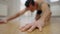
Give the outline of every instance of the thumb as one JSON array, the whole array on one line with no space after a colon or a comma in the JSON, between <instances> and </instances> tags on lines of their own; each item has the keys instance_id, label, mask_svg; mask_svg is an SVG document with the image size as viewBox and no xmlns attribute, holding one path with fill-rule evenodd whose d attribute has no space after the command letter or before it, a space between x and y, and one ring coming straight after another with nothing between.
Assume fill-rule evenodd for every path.
<instances>
[{"instance_id":1,"label":"thumb","mask_svg":"<svg viewBox=\"0 0 60 34\"><path fill-rule=\"evenodd\" d=\"M42 27L38 27L40 32L42 31Z\"/></svg>"}]
</instances>

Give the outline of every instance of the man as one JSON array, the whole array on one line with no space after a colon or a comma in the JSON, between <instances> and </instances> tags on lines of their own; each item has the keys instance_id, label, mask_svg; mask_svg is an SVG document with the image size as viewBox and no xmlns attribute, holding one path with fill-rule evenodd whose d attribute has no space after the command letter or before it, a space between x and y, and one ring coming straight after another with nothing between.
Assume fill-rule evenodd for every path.
<instances>
[{"instance_id":1,"label":"man","mask_svg":"<svg viewBox=\"0 0 60 34\"><path fill-rule=\"evenodd\" d=\"M16 18L22 15L29 10L32 12L34 12L34 10L38 10L37 11L35 19L35 22L28 24L20 28L21 31L27 31L31 32L32 31L36 28L38 28L40 32L41 31L42 31L43 26L45 26L49 21L51 16L51 12L49 6L46 2L43 1L45 0L40 0L40 2L37 2L33 0L27 0L25 3L26 8L23 9L19 12L13 16L6 18L8 19L2 20L1 19L0 23L4 23Z\"/></svg>"}]
</instances>

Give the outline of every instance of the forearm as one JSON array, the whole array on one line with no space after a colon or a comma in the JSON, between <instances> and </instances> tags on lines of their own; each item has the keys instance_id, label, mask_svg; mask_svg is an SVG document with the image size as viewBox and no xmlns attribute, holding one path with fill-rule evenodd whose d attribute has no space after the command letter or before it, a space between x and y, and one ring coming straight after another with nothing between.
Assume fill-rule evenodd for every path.
<instances>
[{"instance_id":1,"label":"forearm","mask_svg":"<svg viewBox=\"0 0 60 34\"><path fill-rule=\"evenodd\" d=\"M7 21L9 21L16 18L20 16L20 14L18 13L14 15L6 18Z\"/></svg>"},{"instance_id":2,"label":"forearm","mask_svg":"<svg viewBox=\"0 0 60 34\"><path fill-rule=\"evenodd\" d=\"M45 21L51 14L51 12L49 11L45 11L47 12L44 12L39 20L41 20Z\"/></svg>"},{"instance_id":3,"label":"forearm","mask_svg":"<svg viewBox=\"0 0 60 34\"><path fill-rule=\"evenodd\" d=\"M7 21L9 21L18 17L24 14L27 10L26 8L20 11L16 14L7 18Z\"/></svg>"},{"instance_id":4,"label":"forearm","mask_svg":"<svg viewBox=\"0 0 60 34\"><path fill-rule=\"evenodd\" d=\"M37 21L41 16L38 14L36 14L35 20Z\"/></svg>"}]
</instances>

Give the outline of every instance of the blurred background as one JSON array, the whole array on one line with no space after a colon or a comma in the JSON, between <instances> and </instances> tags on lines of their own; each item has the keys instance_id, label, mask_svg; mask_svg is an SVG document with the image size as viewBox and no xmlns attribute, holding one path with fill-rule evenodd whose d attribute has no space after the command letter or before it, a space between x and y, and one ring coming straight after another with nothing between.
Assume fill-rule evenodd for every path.
<instances>
[{"instance_id":1,"label":"blurred background","mask_svg":"<svg viewBox=\"0 0 60 34\"><path fill-rule=\"evenodd\" d=\"M0 20L6 18L7 16L10 16L16 14L20 10L22 9L25 8L24 4L26 0L0 0ZM60 34L59 32L60 31L60 28L59 27L60 25L59 24L60 24L60 0L45 0L46 2L49 3L51 7L50 8L52 13L51 22L52 22L52 25L53 26L52 29L54 29L54 27L58 29L55 31L55 30L53 30L53 33L54 31L56 32L55 34L57 34L57 33ZM14 23L8 23L8 24L0 24L0 34L19 34L19 31L17 31L18 29L17 28L19 27L19 20L20 20L20 17L14 20L13 20ZM39 0L37 0L38 2ZM53 25L54 23L55 25ZM26 14L25 14L26 15ZM56 26L56 27L55 26ZM56 31L57 31L57 32Z\"/></svg>"}]
</instances>

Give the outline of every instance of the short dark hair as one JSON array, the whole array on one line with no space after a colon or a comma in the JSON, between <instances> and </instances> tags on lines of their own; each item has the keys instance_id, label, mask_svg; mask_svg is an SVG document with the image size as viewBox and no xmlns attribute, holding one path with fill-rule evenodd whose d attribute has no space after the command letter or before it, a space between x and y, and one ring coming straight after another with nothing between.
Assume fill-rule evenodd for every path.
<instances>
[{"instance_id":1,"label":"short dark hair","mask_svg":"<svg viewBox=\"0 0 60 34\"><path fill-rule=\"evenodd\" d=\"M30 3L33 7L35 5L34 0L28 0L25 2L25 6L28 7L29 7L29 5Z\"/></svg>"}]
</instances>

